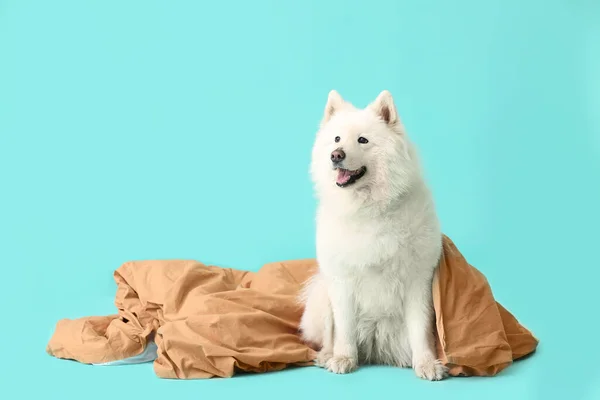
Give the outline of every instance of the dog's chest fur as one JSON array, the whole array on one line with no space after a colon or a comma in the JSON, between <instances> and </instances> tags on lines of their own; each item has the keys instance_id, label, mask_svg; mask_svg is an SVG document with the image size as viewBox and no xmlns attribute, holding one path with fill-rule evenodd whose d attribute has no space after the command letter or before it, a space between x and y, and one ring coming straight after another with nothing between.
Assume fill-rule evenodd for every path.
<instances>
[{"instance_id":1,"label":"dog's chest fur","mask_svg":"<svg viewBox=\"0 0 600 400\"><path fill-rule=\"evenodd\" d=\"M441 241L435 218L421 202L412 208L410 203L391 212L374 216L343 215L326 209L321 209L317 221L317 255L323 273L331 279L343 280L345 285L349 285L354 297L357 315L360 321L389 317L402 318L405 292L412 280L430 276Z\"/></svg>"}]
</instances>

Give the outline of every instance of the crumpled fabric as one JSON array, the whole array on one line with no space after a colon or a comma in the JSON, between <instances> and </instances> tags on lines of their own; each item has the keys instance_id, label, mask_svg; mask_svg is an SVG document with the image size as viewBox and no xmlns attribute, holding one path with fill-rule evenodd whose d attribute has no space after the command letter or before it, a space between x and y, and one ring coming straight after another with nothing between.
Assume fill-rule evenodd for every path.
<instances>
[{"instance_id":1,"label":"crumpled fabric","mask_svg":"<svg viewBox=\"0 0 600 400\"><path fill-rule=\"evenodd\" d=\"M118 311L112 315L59 320L47 347L47 352L54 357L90 364L112 364L150 361L148 355L152 356L155 374L160 378L191 379L232 376L239 371L259 373L280 370L292 365L312 366L316 351L300 339L298 328L303 309L297 298L302 285L317 269L316 259L305 259L268 263L256 272L210 266L194 260L156 260L127 262L113 273L117 287L115 302ZM454 376L494 376L516 360L535 351L539 341L512 314L495 301L490 287L484 275L468 263L450 239L445 236L443 240L443 253L432 284L436 320L435 329L438 356Z\"/></svg>"}]
</instances>

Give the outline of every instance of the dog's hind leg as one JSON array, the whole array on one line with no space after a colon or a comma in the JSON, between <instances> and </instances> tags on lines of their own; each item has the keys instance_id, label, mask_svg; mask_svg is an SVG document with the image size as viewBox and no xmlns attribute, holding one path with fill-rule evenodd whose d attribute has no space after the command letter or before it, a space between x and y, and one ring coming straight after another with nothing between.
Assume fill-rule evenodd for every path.
<instances>
[{"instance_id":1,"label":"dog's hind leg","mask_svg":"<svg viewBox=\"0 0 600 400\"><path fill-rule=\"evenodd\" d=\"M436 353L434 335L434 326L435 316L432 302L431 285L430 280L422 279L413 283L407 294L405 306L408 336L412 354L412 365L416 375L423 379L432 380L442 380L447 374L447 368L436 357Z\"/></svg>"},{"instance_id":2,"label":"dog's hind leg","mask_svg":"<svg viewBox=\"0 0 600 400\"><path fill-rule=\"evenodd\" d=\"M332 311L325 281L320 274L317 274L309 280L302 293L301 300L305 308L300 323L300 329L304 340L313 343L320 348L320 350L315 361L316 365L323 367L332 356L333 350L333 318Z\"/></svg>"}]
</instances>

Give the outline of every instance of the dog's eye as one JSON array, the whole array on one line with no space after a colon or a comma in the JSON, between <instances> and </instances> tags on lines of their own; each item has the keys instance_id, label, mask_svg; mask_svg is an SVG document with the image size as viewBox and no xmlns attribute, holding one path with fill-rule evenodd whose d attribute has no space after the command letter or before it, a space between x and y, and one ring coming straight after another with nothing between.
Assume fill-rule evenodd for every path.
<instances>
[{"instance_id":1,"label":"dog's eye","mask_svg":"<svg viewBox=\"0 0 600 400\"><path fill-rule=\"evenodd\" d=\"M359 143L364 144L368 143L368 140L367 139L363 137L359 137L358 140Z\"/></svg>"},{"instance_id":2,"label":"dog's eye","mask_svg":"<svg viewBox=\"0 0 600 400\"><path fill-rule=\"evenodd\" d=\"M334 140L335 140L336 144L337 143L340 141L340 137L338 136L336 136Z\"/></svg>"}]
</instances>

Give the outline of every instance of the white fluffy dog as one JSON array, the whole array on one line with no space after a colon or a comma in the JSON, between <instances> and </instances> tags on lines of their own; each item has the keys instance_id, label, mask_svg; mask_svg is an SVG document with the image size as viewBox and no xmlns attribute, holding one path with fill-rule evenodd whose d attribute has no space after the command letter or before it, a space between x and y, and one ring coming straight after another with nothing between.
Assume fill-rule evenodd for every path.
<instances>
[{"instance_id":1,"label":"white fluffy dog","mask_svg":"<svg viewBox=\"0 0 600 400\"><path fill-rule=\"evenodd\" d=\"M320 269L304 288L301 299L305 307L300 327L304 339L320 347L316 363L334 373L349 373L361 364L383 364L405 367L411 366L419 377L430 380L441 380L446 374L446 369L436 358L434 335L434 317L431 288L432 278L441 254L442 237L432 198L421 174L415 149L409 140L397 113L391 94L385 90L366 109L358 109L342 99L336 91L331 91L313 149L311 172L319 202L317 216L317 259Z\"/></svg>"}]
</instances>

